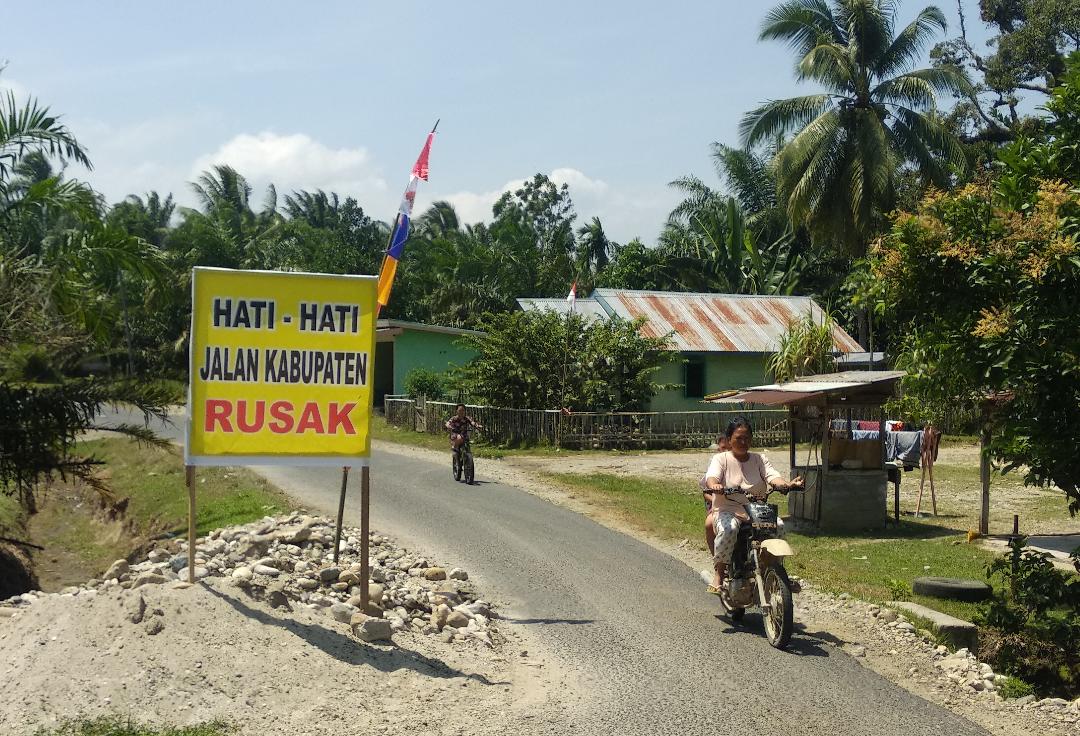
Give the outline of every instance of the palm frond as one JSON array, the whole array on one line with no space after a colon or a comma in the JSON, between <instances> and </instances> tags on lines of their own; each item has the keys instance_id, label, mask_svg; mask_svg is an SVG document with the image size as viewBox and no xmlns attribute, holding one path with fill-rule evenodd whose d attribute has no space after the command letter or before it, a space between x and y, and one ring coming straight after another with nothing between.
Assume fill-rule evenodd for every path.
<instances>
[{"instance_id":1,"label":"palm frond","mask_svg":"<svg viewBox=\"0 0 1080 736\"><path fill-rule=\"evenodd\" d=\"M937 33L947 32L947 21L941 10L934 6L928 6L919 12L915 19L897 34L891 43L874 65L877 78L889 78L901 70L922 59L926 47L935 37Z\"/></svg>"},{"instance_id":2,"label":"palm frond","mask_svg":"<svg viewBox=\"0 0 1080 736\"><path fill-rule=\"evenodd\" d=\"M8 91L6 95L0 94L0 179L5 179L19 160L29 152L40 151L74 161L90 169L92 165L86 151L71 132L60 121L59 117L51 114L47 107L40 106L36 99L31 98L20 106L17 102L13 92Z\"/></svg>"},{"instance_id":3,"label":"palm frond","mask_svg":"<svg viewBox=\"0 0 1080 736\"><path fill-rule=\"evenodd\" d=\"M824 0L789 0L782 3L769 12L763 22L758 40L777 40L784 41L802 57L822 41L844 42L843 31L837 23L829 4Z\"/></svg>"},{"instance_id":4,"label":"palm frond","mask_svg":"<svg viewBox=\"0 0 1080 736\"><path fill-rule=\"evenodd\" d=\"M946 185L947 171L940 166L941 162L947 163L958 174L965 174L969 165L963 147L951 132L936 116L923 114L905 107L896 107L891 113L896 121L893 126L894 140L907 152L917 152L922 149L926 150L934 160L926 163L925 173L940 186Z\"/></svg>"},{"instance_id":5,"label":"palm frond","mask_svg":"<svg viewBox=\"0 0 1080 736\"><path fill-rule=\"evenodd\" d=\"M828 94L820 94L770 101L745 115L740 124L740 135L745 146L750 147L779 136L784 136L790 132L803 128L833 107L833 96Z\"/></svg>"},{"instance_id":6,"label":"palm frond","mask_svg":"<svg viewBox=\"0 0 1080 736\"><path fill-rule=\"evenodd\" d=\"M835 93L853 95L857 92L857 73L852 65L846 47L835 43L823 43L814 47L802 58L797 67L797 80L802 81L811 79L824 85Z\"/></svg>"}]
</instances>

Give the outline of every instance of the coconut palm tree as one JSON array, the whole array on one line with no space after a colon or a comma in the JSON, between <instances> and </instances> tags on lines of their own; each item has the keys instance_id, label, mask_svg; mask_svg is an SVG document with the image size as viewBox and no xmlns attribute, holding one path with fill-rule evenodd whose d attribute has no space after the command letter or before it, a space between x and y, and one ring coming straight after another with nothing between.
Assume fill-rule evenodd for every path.
<instances>
[{"instance_id":1,"label":"coconut palm tree","mask_svg":"<svg viewBox=\"0 0 1080 736\"><path fill-rule=\"evenodd\" d=\"M41 106L36 99L30 99L20 106L17 102L13 92L0 96L0 181L6 180L15 166L29 154L39 152L58 158L74 161L91 169L91 165L85 150L68 128L60 122L59 116L52 114L47 107Z\"/></svg>"},{"instance_id":2,"label":"coconut palm tree","mask_svg":"<svg viewBox=\"0 0 1080 736\"><path fill-rule=\"evenodd\" d=\"M615 246L605 233L602 223L598 217L593 217L590 222L578 229L578 236L575 274L582 285L591 287L595 280L596 275L607 266Z\"/></svg>"},{"instance_id":3,"label":"coconut palm tree","mask_svg":"<svg viewBox=\"0 0 1080 736\"><path fill-rule=\"evenodd\" d=\"M422 214L416 220L415 229L417 233L429 237L435 237L460 230L461 224L455 208L449 201L440 200L435 202Z\"/></svg>"},{"instance_id":4,"label":"coconut palm tree","mask_svg":"<svg viewBox=\"0 0 1080 736\"><path fill-rule=\"evenodd\" d=\"M960 69L944 67L910 70L932 38L947 27L945 18L937 7L925 7L908 26L895 33L896 2L889 0L788 0L770 11L762 27L760 39L785 41L795 52L797 80L822 85L822 93L768 102L745 115L740 130L747 147L791 135L773 163L782 200L793 222L808 225L818 239L860 256L894 201L898 173L905 167L911 167L936 186L947 186L952 175L967 165L959 141L948 131L935 111L938 93L968 93L969 85Z\"/></svg>"}]
</instances>

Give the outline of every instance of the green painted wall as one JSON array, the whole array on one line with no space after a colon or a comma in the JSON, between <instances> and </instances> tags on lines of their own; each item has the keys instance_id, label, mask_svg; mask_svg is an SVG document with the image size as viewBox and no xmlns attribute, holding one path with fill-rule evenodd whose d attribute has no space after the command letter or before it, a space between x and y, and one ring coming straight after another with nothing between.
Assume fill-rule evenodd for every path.
<instances>
[{"instance_id":1,"label":"green painted wall","mask_svg":"<svg viewBox=\"0 0 1080 736\"><path fill-rule=\"evenodd\" d=\"M421 367L441 373L445 372L453 365L462 365L475 356L475 351L465 349L455 344L458 335L412 330L404 328L402 333L395 338L393 364L393 393L398 394L404 393L404 381L409 372L415 368Z\"/></svg>"},{"instance_id":2,"label":"green painted wall","mask_svg":"<svg viewBox=\"0 0 1080 736\"><path fill-rule=\"evenodd\" d=\"M703 358L705 362L704 393L709 394L728 389L737 389L767 383L766 366L766 355L756 355L712 353L697 354L685 353L684 358ZM719 407L701 402L701 398L687 398L682 386L674 391L663 391L653 398L647 409L651 411L680 411L713 410ZM656 375L656 382L661 383L674 383L683 384L685 380L685 364L678 362L664 366Z\"/></svg>"}]
</instances>

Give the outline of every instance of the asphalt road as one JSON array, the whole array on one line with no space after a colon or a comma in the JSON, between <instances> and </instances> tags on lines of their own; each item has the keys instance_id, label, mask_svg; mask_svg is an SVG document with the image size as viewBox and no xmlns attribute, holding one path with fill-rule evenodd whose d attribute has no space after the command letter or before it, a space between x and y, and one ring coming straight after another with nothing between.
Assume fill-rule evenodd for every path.
<instances>
[{"instance_id":1,"label":"asphalt road","mask_svg":"<svg viewBox=\"0 0 1080 736\"><path fill-rule=\"evenodd\" d=\"M523 725L521 732L612 734L846 734L903 736L986 734L983 729L892 684L818 638L798 629L787 652L773 650L764 638L759 617L748 614L742 627L732 628L718 613L718 606L692 569L643 543L516 488L484 481L484 460L477 461L478 485L466 486L451 479L449 453L442 465L414 458L405 451L376 450L372 459L372 528L396 537L408 546L465 569L501 605L502 616L530 629L558 660L572 664L588 696L589 707L579 710L574 723ZM256 468L308 506L331 515L336 512L341 470L302 468ZM346 522L359 525L359 477L352 483L346 506Z\"/></svg>"}]
</instances>

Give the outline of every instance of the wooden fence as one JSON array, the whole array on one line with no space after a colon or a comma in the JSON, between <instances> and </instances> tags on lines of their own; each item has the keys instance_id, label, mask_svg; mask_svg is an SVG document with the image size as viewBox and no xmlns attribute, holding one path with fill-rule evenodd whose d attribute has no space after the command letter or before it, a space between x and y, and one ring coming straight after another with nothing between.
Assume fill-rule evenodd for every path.
<instances>
[{"instance_id":1,"label":"wooden fence","mask_svg":"<svg viewBox=\"0 0 1080 736\"><path fill-rule=\"evenodd\" d=\"M468 405L468 413L485 427L483 434L485 440L494 444L509 445L555 444L573 449L708 447L722 433L734 417L745 417L753 426L755 446L775 446L788 443L788 412L784 409L755 409L751 407L713 411L596 413L563 414L554 410L527 410ZM387 421L393 425L431 434L446 433L445 422L454 412L454 403L407 399L396 395L384 398L384 410Z\"/></svg>"}]
</instances>

